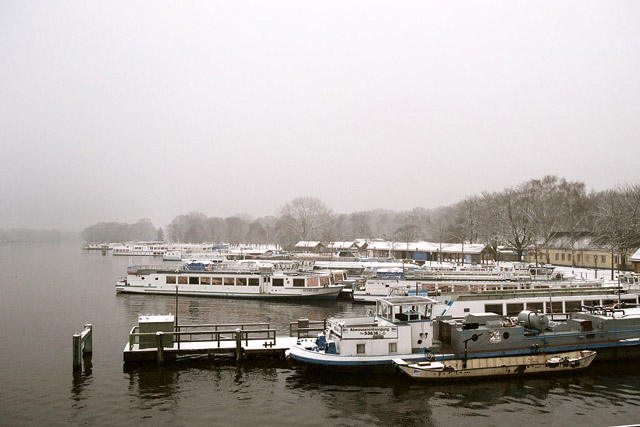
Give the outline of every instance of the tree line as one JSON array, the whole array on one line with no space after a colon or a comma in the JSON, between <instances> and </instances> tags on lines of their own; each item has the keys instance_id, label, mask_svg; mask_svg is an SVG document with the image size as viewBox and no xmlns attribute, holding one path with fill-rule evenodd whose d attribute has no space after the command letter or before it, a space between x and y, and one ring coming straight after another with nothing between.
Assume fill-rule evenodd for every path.
<instances>
[{"instance_id":1,"label":"tree line","mask_svg":"<svg viewBox=\"0 0 640 427\"><path fill-rule=\"evenodd\" d=\"M565 232L573 249L581 236L588 235L598 244L624 256L630 250L640 246L640 185L622 185L612 190L587 192L583 182L572 182L556 176L546 176L495 192L487 192L467 198L453 205L431 209L419 208L399 212L383 209L356 212L348 214L333 212L322 200L312 197L295 198L281 207L276 216L267 216L255 219L247 215L235 216L225 218L211 217L199 212L192 212L175 217L165 228L163 236L172 241L188 243L216 242L256 244L277 243L290 250L298 241L349 241L358 238L370 239L379 238L398 241L464 242L485 244L496 252L500 246L509 247L521 256L525 249L539 249L542 253L557 232ZM128 239L90 238L99 241L143 240L160 234L148 220L142 220L134 228L118 227L113 223L99 224L84 231L83 237L103 235L97 232L111 229L127 235ZM144 234L144 239L133 236Z\"/></svg>"}]
</instances>

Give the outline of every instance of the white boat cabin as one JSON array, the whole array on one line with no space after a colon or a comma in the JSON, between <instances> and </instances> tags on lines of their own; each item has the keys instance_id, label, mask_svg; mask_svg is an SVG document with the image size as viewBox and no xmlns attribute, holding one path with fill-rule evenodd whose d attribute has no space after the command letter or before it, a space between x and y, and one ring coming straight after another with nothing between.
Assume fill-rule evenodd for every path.
<instances>
[{"instance_id":1,"label":"white boat cabin","mask_svg":"<svg viewBox=\"0 0 640 427\"><path fill-rule=\"evenodd\" d=\"M424 297L404 297L395 297L381 298L376 301L375 316L341 319L332 318L327 320L327 328L326 332L328 353L334 353L344 356L388 355L427 352L433 341L432 333L433 327L432 317L435 300Z\"/></svg>"}]
</instances>

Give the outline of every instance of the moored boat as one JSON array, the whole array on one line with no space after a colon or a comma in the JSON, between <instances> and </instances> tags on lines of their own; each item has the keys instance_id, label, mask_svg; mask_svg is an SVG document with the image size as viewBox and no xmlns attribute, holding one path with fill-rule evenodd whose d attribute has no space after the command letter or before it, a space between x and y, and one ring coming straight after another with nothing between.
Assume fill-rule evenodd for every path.
<instances>
[{"instance_id":1,"label":"moored boat","mask_svg":"<svg viewBox=\"0 0 640 427\"><path fill-rule=\"evenodd\" d=\"M373 367L388 371L393 359L403 359L408 362L519 356L542 353L556 353L585 350L598 351L598 360L615 361L640 358L640 308L627 307L623 304L610 307L581 307L581 311L567 313L567 320L555 322L541 313L528 310L521 311L516 318L503 316L493 313L467 313L464 318L453 318L449 316L434 316L433 311L435 301L424 296L378 298L374 317L336 319L327 319L324 332L314 339L300 339L290 350L290 359L304 364L331 369L361 370Z\"/></svg>"},{"instance_id":2,"label":"moored boat","mask_svg":"<svg viewBox=\"0 0 640 427\"><path fill-rule=\"evenodd\" d=\"M554 354L531 354L518 356L496 357L468 359L456 359L443 361L409 362L399 358L393 360L394 365L404 374L415 380L427 380L436 381L516 375L554 373L583 369L589 366L596 357L596 352L588 350Z\"/></svg>"},{"instance_id":3,"label":"moored boat","mask_svg":"<svg viewBox=\"0 0 640 427\"><path fill-rule=\"evenodd\" d=\"M336 299L343 286L339 283L343 274L334 272L309 272L293 270L285 271L276 269L273 264L256 261L245 261L233 263L225 263L215 267L210 263L211 269L199 269L195 271L181 268L173 269L167 267L145 266L129 267L126 277L119 279L116 285L116 293L163 294L174 294L178 292L183 295L216 297L239 298L327 299Z\"/></svg>"},{"instance_id":4,"label":"moored boat","mask_svg":"<svg viewBox=\"0 0 640 427\"><path fill-rule=\"evenodd\" d=\"M370 316L351 318L331 318L326 320L326 330L315 339L300 339L289 351L289 356L292 361L303 364L331 369L354 371L365 369L380 372L393 372L392 359L399 358L410 361L426 361L432 356L430 352L433 338L433 306L436 301L425 297L403 297L378 298L376 305L376 311Z\"/></svg>"}]
</instances>

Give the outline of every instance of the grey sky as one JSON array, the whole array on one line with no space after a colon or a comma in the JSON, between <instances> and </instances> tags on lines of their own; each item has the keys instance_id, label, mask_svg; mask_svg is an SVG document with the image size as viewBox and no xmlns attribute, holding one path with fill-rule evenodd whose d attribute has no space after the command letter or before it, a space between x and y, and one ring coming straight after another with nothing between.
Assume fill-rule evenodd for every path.
<instances>
[{"instance_id":1,"label":"grey sky","mask_svg":"<svg viewBox=\"0 0 640 427\"><path fill-rule=\"evenodd\" d=\"M223 217L245 213L256 217L276 213L283 204L303 194L318 197L338 213L383 208L398 210L451 204L473 194L497 190L552 173L599 190L640 180L638 145L640 133L640 1L427 2L181 1L4 1L0 3L0 228L24 227L80 229L100 221L132 222L147 216L159 227L192 210Z\"/></svg>"}]
</instances>

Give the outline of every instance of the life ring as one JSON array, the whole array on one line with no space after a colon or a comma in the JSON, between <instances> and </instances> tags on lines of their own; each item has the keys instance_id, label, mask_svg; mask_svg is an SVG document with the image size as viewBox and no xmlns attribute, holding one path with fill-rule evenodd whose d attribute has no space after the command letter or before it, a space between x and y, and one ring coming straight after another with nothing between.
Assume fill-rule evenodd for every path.
<instances>
[{"instance_id":1,"label":"life ring","mask_svg":"<svg viewBox=\"0 0 640 427\"><path fill-rule=\"evenodd\" d=\"M538 344L535 344L531 346L531 353L534 354L538 354L540 350Z\"/></svg>"},{"instance_id":2,"label":"life ring","mask_svg":"<svg viewBox=\"0 0 640 427\"><path fill-rule=\"evenodd\" d=\"M434 355L430 352L427 351L425 354L425 358L427 361L431 361L434 357Z\"/></svg>"}]
</instances>

